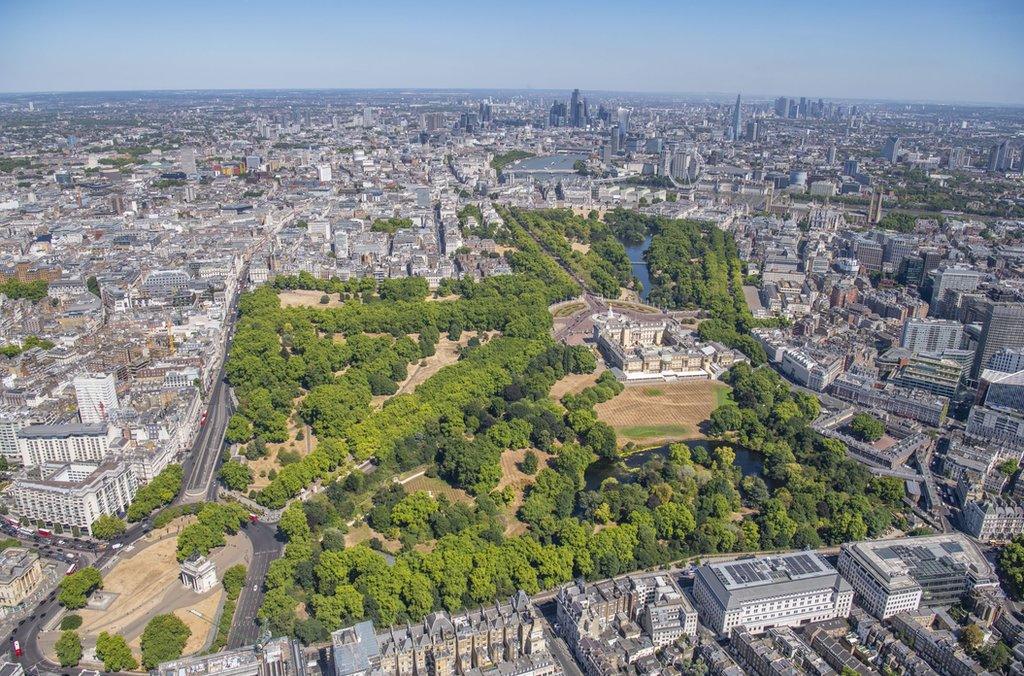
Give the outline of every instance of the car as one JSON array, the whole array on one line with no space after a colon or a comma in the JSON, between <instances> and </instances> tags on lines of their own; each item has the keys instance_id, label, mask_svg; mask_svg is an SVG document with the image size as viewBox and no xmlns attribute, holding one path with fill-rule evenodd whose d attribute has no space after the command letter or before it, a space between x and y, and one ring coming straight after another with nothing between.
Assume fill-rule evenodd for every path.
<instances>
[{"instance_id":1,"label":"car","mask_svg":"<svg viewBox=\"0 0 1024 676\"><path fill-rule=\"evenodd\" d=\"M255 593L256 592L258 592L258 585L254 584L253 587L252 591Z\"/></svg>"}]
</instances>

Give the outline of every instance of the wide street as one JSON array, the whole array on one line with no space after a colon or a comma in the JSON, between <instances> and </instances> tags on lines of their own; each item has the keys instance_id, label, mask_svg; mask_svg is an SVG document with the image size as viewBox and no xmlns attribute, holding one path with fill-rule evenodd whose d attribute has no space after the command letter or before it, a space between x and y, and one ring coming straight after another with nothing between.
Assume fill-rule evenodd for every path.
<instances>
[{"instance_id":1,"label":"wide street","mask_svg":"<svg viewBox=\"0 0 1024 676\"><path fill-rule=\"evenodd\" d=\"M234 619L228 643L229 648L239 647L254 644L258 637L258 629L256 621L256 614L263 601L263 584L270 563L280 555L281 543L276 538L276 527L265 522L248 525L244 532L250 540L253 548L252 560L248 568L246 580L237 602Z\"/></svg>"}]
</instances>

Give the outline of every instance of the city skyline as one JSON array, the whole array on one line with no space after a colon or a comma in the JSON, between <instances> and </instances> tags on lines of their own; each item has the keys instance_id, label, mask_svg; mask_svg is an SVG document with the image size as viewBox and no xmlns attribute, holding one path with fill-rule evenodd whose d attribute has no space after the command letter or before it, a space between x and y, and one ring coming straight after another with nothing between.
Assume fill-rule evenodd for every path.
<instances>
[{"instance_id":1,"label":"city skyline","mask_svg":"<svg viewBox=\"0 0 1024 676\"><path fill-rule=\"evenodd\" d=\"M704 7L678 7L661 2L646 2L628 8L637 30L621 35L608 33L607 45L594 37L621 18L618 8L601 4L542 8L534 3L468 12L457 2L427 8L399 1L387 10L356 8L343 10L320 2L282 8L261 1L210 7L194 4L139 8L117 1L84 8L58 1L39 6L0 6L0 57L6 66L0 74L0 91L14 93L97 91L284 89L572 89L647 93L743 93L744 99L783 93L846 99L1024 105L1024 49L1011 30L1024 19L1022 7L1002 0L988 3L985 10L911 2L896 8L875 2L864 3L853 13L796 1L779 10L741 1L727 21Z\"/></svg>"}]
</instances>

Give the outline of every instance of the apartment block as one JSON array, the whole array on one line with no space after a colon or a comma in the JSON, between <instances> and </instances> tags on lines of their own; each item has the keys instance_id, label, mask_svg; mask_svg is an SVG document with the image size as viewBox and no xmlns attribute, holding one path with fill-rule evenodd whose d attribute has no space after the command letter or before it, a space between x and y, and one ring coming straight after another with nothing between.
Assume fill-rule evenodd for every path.
<instances>
[{"instance_id":1,"label":"apartment block","mask_svg":"<svg viewBox=\"0 0 1024 676\"><path fill-rule=\"evenodd\" d=\"M94 464L78 462L59 465L47 465L36 470L28 476L18 478L3 491L14 515L37 523L63 530L76 530L91 535L91 525L101 515L123 514L138 490L138 482L129 465L124 462L109 460L101 464Z\"/></svg>"}]
</instances>

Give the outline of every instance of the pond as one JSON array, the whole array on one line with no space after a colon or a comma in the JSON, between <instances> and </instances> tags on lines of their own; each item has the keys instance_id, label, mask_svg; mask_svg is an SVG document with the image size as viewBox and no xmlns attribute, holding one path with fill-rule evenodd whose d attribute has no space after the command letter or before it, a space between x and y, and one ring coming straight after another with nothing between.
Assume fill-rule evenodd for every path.
<instances>
[{"instance_id":1,"label":"pond","mask_svg":"<svg viewBox=\"0 0 1024 676\"><path fill-rule=\"evenodd\" d=\"M597 490L605 479L612 477L621 479L628 476L629 471L639 468L655 457L668 457L668 444L632 453L619 462L607 460L599 460L591 464L585 472L586 490ZM752 475L761 476L771 490L778 485L763 474L763 457L757 452L727 441L711 440L702 439L683 442L691 448L703 446L710 452L721 446L729 446L735 454L734 464L739 467L743 476Z\"/></svg>"},{"instance_id":2,"label":"pond","mask_svg":"<svg viewBox=\"0 0 1024 676\"><path fill-rule=\"evenodd\" d=\"M640 244L625 247L632 267L632 273L642 283L642 289L640 294L641 300L647 301L651 285L647 265L644 259L644 254L651 244L652 238L649 234Z\"/></svg>"}]
</instances>

